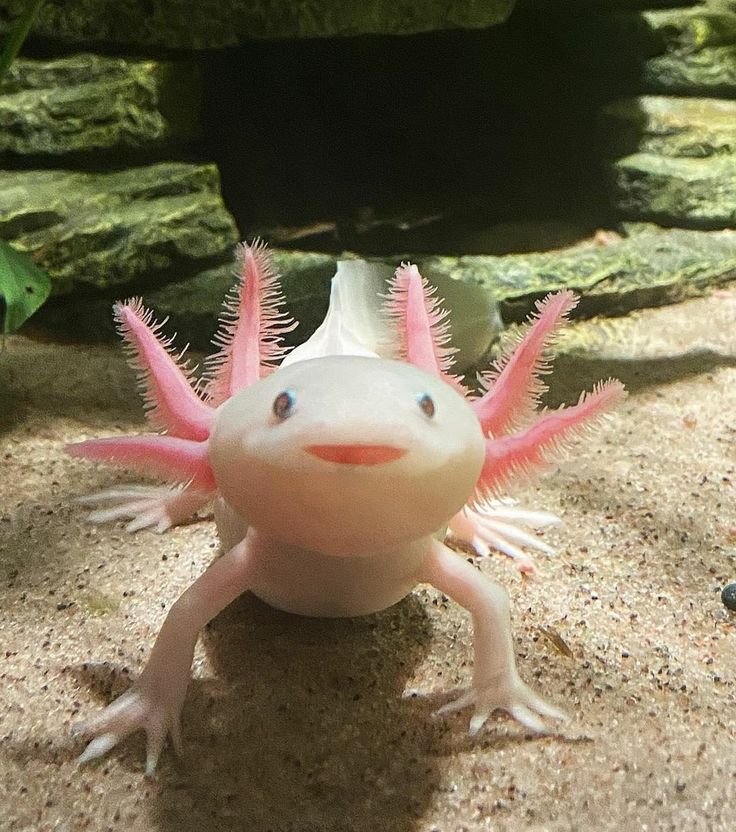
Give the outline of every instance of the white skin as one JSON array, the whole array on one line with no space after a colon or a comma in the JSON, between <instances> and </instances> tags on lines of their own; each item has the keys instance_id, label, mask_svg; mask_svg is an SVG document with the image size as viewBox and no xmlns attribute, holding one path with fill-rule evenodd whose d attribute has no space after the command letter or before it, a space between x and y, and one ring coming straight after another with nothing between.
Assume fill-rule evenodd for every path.
<instances>
[{"instance_id":1,"label":"white skin","mask_svg":"<svg viewBox=\"0 0 736 832\"><path fill-rule=\"evenodd\" d=\"M194 646L201 628L244 591L251 591L271 605L293 613L314 616L354 616L376 612L397 603L421 583L429 583L470 611L473 619L475 659L472 688L440 711L445 713L472 705L471 733L476 733L495 709L505 710L532 732L546 730L540 716L561 720L564 714L542 700L521 681L515 665L507 593L433 536L461 509L472 493L484 460L484 438L470 405L444 381L407 363L355 356L334 356L301 361L282 368L228 400L219 408L209 443L209 455L217 483L216 521L226 552L172 605L142 675L126 693L79 730L92 738L79 762L101 756L127 735L143 728L147 735L147 773L152 774L168 734L181 746L179 718L190 674Z\"/></svg>"}]
</instances>

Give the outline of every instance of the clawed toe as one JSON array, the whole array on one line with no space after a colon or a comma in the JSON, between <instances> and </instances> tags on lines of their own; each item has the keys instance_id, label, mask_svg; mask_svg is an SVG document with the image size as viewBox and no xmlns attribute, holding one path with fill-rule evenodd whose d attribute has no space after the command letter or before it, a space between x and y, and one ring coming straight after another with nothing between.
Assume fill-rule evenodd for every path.
<instances>
[{"instance_id":1,"label":"clawed toe","mask_svg":"<svg viewBox=\"0 0 736 832\"><path fill-rule=\"evenodd\" d=\"M509 712L514 719L526 728L531 731L538 734L544 734L549 733L549 727L532 711L526 705L518 704L510 707ZM471 730L472 728L472 719L471 721Z\"/></svg>"},{"instance_id":2,"label":"clawed toe","mask_svg":"<svg viewBox=\"0 0 736 832\"><path fill-rule=\"evenodd\" d=\"M464 709L475 702L476 696L474 689L470 689L457 698L450 701L434 711L433 716L440 718L460 711Z\"/></svg>"}]
</instances>

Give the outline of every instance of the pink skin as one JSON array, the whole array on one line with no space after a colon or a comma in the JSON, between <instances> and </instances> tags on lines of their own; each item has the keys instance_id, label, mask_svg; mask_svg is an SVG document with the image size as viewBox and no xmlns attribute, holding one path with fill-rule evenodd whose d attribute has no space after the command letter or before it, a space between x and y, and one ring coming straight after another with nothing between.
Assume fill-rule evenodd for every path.
<instances>
[{"instance_id":1,"label":"pink skin","mask_svg":"<svg viewBox=\"0 0 736 832\"><path fill-rule=\"evenodd\" d=\"M92 739L79 762L100 757L130 733L144 728L148 742L146 772L152 774L168 734L180 746L179 718L197 635L202 626L246 589L279 608L306 615L361 615L391 606L422 582L430 583L472 612L475 634L475 662L472 688L441 712L474 706L470 733L477 733L495 709L504 709L532 732L547 730L540 716L558 720L564 715L534 694L520 679L516 670L505 591L434 538L442 525L480 548L500 543L512 555L534 540L516 524L541 525L550 519L491 499L517 472L530 473L545 467L552 453L603 413L623 392L617 381L604 383L574 406L542 415L518 433L508 432L534 415L550 340L575 302L570 292L551 296L538 305L539 315L515 351L485 380L486 392L474 400L450 373L452 358L446 314L414 266L401 266L390 288L387 310L397 329L401 361L344 355L297 361L274 371L274 363L283 353L281 334L293 325L281 310L281 298L262 246L240 248L242 278L228 303L218 339L221 350L209 364L207 387L201 392L158 339L156 327L137 301L117 308L120 328L141 374L151 421L169 435L91 440L69 448L76 455L165 474L185 486L147 499L141 492L130 492L129 501L106 511L112 517L129 516L142 527L150 517L160 528L216 498L218 530L228 550L181 597L168 614L144 671L128 692L80 729Z\"/></svg>"},{"instance_id":2,"label":"pink skin","mask_svg":"<svg viewBox=\"0 0 736 832\"><path fill-rule=\"evenodd\" d=\"M382 464L396 460L405 454L405 450L391 445L343 444L322 444L306 446L305 450L312 455L323 460L340 464L361 465L375 465Z\"/></svg>"}]
</instances>

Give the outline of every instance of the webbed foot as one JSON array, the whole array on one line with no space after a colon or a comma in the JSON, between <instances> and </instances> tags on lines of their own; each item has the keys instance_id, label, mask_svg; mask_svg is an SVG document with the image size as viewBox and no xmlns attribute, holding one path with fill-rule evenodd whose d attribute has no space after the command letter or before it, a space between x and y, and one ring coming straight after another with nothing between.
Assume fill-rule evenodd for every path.
<instances>
[{"instance_id":1,"label":"webbed foot","mask_svg":"<svg viewBox=\"0 0 736 832\"><path fill-rule=\"evenodd\" d=\"M514 560L521 573L533 573L536 569L534 558L525 550L529 549L549 555L554 554L554 550L537 536L526 531L522 527L538 530L558 525L562 522L556 515L541 511L533 511L517 507L515 501L510 499L490 500L471 508L468 504L449 521L448 528L451 533L470 544L482 556L488 556L493 548Z\"/></svg>"},{"instance_id":2,"label":"webbed foot","mask_svg":"<svg viewBox=\"0 0 736 832\"><path fill-rule=\"evenodd\" d=\"M147 739L145 776L152 776L168 735L170 735L176 753L180 754L182 748L180 714L184 695L172 695L147 683L144 676L133 686L96 716L72 729L75 736L86 736L91 738L83 753L78 757L77 764L81 765L103 756L129 735L139 730L145 730Z\"/></svg>"},{"instance_id":3,"label":"webbed foot","mask_svg":"<svg viewBox=\"0 0 736 832\"><path fill-rule=\"evenodd\" d=\"M528 730L538 734L547 734L552 730L540 717L558 721L565 721L569 718L564 712L549 704L535 693L519 678L518 674L514 673L507 678L494 681L485 685L471 687L458 698L444 705L435 712L436 716L440 717L474 706L474 713L470 721L469 732L471 736L477 735L494 710L504 710Z\"/></svg>"},{"instance_id":4,"label":"webbed foot","mask_svg":"<svg viewBox=\"0 0 736 832\"><path fill-rule=\"evenodd\" d=\"M100 524L125 519L130 521L126 526L126 531L133 532L153 526L157 532L162 533L171 527L187 521L212 499L211 493L191 488L174 488L163 486L143 486L129 485L102 491L98 493L77 498L77 502L87 505L98 505L102 503L110 503L107 507L94 509L87 518L91 523Z\"/></svg>"}]
</instances>

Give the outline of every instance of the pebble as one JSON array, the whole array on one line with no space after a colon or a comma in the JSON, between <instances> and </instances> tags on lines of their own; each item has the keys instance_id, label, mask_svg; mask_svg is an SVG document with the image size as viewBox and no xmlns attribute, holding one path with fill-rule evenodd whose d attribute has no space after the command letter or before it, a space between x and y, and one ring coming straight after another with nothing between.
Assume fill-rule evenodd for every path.
<instances>
[{"instance_id":1,"label":"pebble","mask_svg":"<svg viewBox=\"0 0 736 832\"><path fill-rule=\"evenodd\" d=\"M721 593L721 599L723 603L729 610L736 611L736 582L732 582L724 587Z\"/></svg>"}]
</instances>

